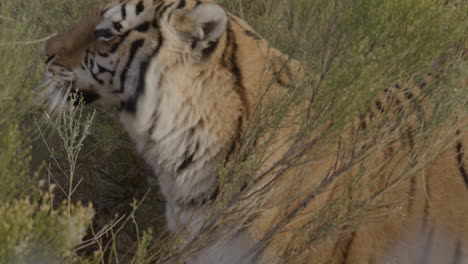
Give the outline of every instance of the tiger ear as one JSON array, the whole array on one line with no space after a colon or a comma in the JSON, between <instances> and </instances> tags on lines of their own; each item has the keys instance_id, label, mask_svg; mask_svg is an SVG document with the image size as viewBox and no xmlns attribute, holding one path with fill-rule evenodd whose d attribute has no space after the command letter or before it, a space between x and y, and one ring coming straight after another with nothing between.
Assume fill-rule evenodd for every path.
<instances>
[{"instance_id":1,"label":"tiger ear","mask_svg":"<svg viewBox=\"0 0 468 264\"><path fill-rule=\"evenodd\" d=\"M175 10L173 17L174 28L184 37L188 37L200 41L208 42L215 41L225 32L228 20L226 11L219 5L211 3L203 3L191 10Z\"/></svg>"}]
</instances>

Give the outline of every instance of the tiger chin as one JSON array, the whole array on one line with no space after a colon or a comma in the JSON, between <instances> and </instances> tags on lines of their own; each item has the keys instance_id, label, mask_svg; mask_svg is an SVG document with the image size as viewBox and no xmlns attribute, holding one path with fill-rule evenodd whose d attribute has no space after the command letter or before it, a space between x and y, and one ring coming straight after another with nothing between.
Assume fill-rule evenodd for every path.
<instances>
[{"instance_id":1,"label":"tiger chin","mask_svg":"<svg viewBox=\"0 0 468 264\"><path fill-rule=\"evenodd\" d=\"M71 29L52 38L46 43L47 67L47 79L57 80L49 91L53 108L63 104L72 89L82 93L86 102L119 106L121 123L133 140L137 149L152 168L166 200L166 218L169 230L176 233L183 231L186 244L196 238L212 210L212 203L218 192L218 167L232 157L265 90L270 89L278 96L288 91L287 84L305 75L304 66L272 47L244 22L213 1L197 0L126 0L103 8L98 15L86 18ZM416 248L423 248L430 233L430 241L435 241L438 234L436 223L449 222L444 233L447 240L446 256L462 263L468 253L463 251L468 233L468 214L464 214L468 206L468 191L462 182L468 157L463 150L467 143L467 134L463 132L456 148L447 151L441 160L428 168L426 174L438 175L444 172L444 177L431 177L433 204L429 207L422 181L404 180L400 187L411 189L412 213L399 212L382 223L367 224L346 236L337 236L324 241L288 263L372 263L381 263L397 249L400 241L412 242L412 230L418 230L422 227L417 215L427 214L425 225L434 224L432 230L423 234L424 241L416 240ZM281 242L291 242L292 236L283 231L273 238L270 246L261 252L254 252L256 244L281 213L275 208L260 212L250 225L228 238L218 239L215 233L207 246L186 261L189 263L281 263L278 251L282 249ZM308 168L308 174L286 180L299 182L294 187L303 191L317 183L318 178L335 165L332 156ZM304 211L313 210L326 201L331 192L325 192L319 200L304 207ZM415 263L406 252L394 254L395 263ZM270 157L274 159L284 152L277 141L274 145L279 151ZM275 191L292 192L288 187L274 187ZM445 219L444 213L457 221ZM381 239L390 231L389 239ZM303 217L294 222L304 223ZM278 194L277 200L287 197ZM443 196L446 202L438 202Z\"/></svg>"}]
</instances>

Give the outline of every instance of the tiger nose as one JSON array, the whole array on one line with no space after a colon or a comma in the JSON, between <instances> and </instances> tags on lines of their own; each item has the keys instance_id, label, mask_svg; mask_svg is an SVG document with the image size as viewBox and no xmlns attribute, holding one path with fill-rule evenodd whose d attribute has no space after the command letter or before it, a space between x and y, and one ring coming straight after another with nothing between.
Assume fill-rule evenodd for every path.
<instances>
[{"instance_id":1,"label":"tiger nose","mask_svg":"<svg viewBox=\"0 0 468 264\"><path fill-rule=\"evenodd\" d=\"M65 57L76 52L81 49L92 44L96 39L95 32L95 27L101 19L100 16L90 16L74 26L68 30L61 33L53 37L46 42L45 47L45 54L47 57L55 55L60 58Z\"/></svg>"}]
</instances>

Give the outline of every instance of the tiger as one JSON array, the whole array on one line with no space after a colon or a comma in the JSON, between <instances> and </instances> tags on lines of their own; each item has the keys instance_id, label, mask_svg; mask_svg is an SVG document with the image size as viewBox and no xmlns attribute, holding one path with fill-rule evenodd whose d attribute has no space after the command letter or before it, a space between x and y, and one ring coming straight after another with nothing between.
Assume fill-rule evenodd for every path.
<instances>
[{"instance_id":1,"label":"tiger","mask_svg":"<svg viewBox=\"0 0 468 264\"><path fill-rule=\"evenodd\" d=\"M122 0L108 5L68 30L48 40L45 47L47 80L50 84L46 93L53 109L63 107L72 91L80 93L86 104L112 105L118 107L121 124L153 171L165 200L165 216L169 230L182 236L184 242L179 247L180 256L189 251L189 245L201 236L215 210L224 186L220 177L220 165L245 161L241 148L254 122L261 104L275 104L276 100L293 92L304 79L317 80L301 63L274 48L243 20L227 11L213 0ZM262 145L264 153L269 153L256 173L236 190L240 206L252 206L254 213L237 217L235 211L228 214L236 220L223 226L236 231L224 236L219 228L210 230L208 242L183 260L189 263L468 263L466 243L468 239L468 180L466 147L468 138L466 118L461 118L453 126L454 138L434 160L429 161L411 176L393 181L410 161L408 157L418 140L414 129L396 130L386 135L392 143L384 146L372 141L362 141L355 149L375 153L371 158L380 176L371 180L361 192L353 194L355 185L347 184L365 163L345 164L336 150L353 143L353 138L365 135L366 127L373 125L381 114L389 112L398 118L398 110L417 96L436 76L427 75L420 84L394 85L382 92L368 111L361 114L345 129L342 141L311 145L309 149L320 158L301 167L286 170L277 178L259 176L268 174L270 168L288 154L293 144L283 139L299 130L300 125L294 122L295 115L314 104L313 94L306 93L311 99L295 104L284 119L290 126L280 126L276 133L267 133L253 142L252 146ZM356 225L336 224L336 230L323 238L320 233L334 227L335 220L352 216L352 200L378 192L380 186L392 186L370 213L360 214L353 221ZM339 192L350 207L341 214L333 214L326 210ZM308 239L308 228L316 231L318 239ZM319 132L313 131L301 138L311 139ZM322 125L316 131L326 131L328 125ZM289 253L294 256L284 260L283 253ZM317 212L324 212L324 222L320 224L321 215ZM180 262L175 258L166 263ZM343 173L336 181L334 176ZM342 173L348 165L351 169Z\"/></svg>"}]
</instances>

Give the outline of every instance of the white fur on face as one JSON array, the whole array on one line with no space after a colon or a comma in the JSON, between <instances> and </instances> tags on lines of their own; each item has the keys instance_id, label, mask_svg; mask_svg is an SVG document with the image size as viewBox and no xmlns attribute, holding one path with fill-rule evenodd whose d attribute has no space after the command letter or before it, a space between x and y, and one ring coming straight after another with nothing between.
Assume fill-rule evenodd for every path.
<instances>
[{"instance_id":1,"label":"white fur on face","mask_svg":"<svg viewBox=\"0 0 468 264\"><path fill-rule=\"evenodd\" d=\"M75 74L71 71L65 69L64 67L53 65L54 59L52 59L46 66L46 75L44 83L38 86L34 89L36 94L39 94L34 101L38 104L42 104L43 102L48 100L48 104L49 112L52 113L63 110L67 104L67 99L71 91L75 79Z\"/></svg>"}]
</instances>

